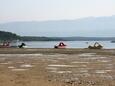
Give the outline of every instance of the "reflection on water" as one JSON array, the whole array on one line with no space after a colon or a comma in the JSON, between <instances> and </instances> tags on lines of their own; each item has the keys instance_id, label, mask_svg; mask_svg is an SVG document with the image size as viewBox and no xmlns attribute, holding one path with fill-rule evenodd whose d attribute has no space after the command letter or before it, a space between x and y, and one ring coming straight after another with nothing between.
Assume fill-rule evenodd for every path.
<instances>
[{"instance_id":1,"label":"reflection on water","mask_svg":"<svg viewBox=\"0 0 115 86\"><path fill-rule=\"evenodd\" d=\"M12 71L25 71L29 69L27 69L12 69Z\"/></svg>"},{"instance_id":2,"label":"reflection on water","mask_svg":"<svg viewBox=\"0 0 115 86\"><path fill-rule=\"evenodd\" d=\"M54 46L55 45L59 43L61 41L32 41L30 42L24 42L27 44L28 48L53 48ZM85 41L63 41L67 46L67 48L86 48L90 45L92 45L97 41L87 41L89 42ZM98 41L99 43L103 45L104 48L111 48L109 49L115 48L115 43L111 43L110 41Z\"/></svg>"}]
</instances>

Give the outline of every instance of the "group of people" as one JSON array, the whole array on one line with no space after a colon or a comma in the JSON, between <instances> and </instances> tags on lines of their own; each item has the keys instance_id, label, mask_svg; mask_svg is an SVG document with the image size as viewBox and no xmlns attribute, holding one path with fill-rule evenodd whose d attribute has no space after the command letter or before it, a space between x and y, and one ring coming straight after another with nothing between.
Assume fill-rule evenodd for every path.
<instances>
[{"instance_id":1,"label":"group of people","mask_svg":"<svg viewBox=\"0 0 115 86\"><path fill-rule=\"evenodd\" d=\"M4 43L0 44L0 48L9 48L14 47L23 48L27 45L24 43L19 44L21 45L15 46L10 45L10 42L2 42Z\"/></svg>"}]
</instances>

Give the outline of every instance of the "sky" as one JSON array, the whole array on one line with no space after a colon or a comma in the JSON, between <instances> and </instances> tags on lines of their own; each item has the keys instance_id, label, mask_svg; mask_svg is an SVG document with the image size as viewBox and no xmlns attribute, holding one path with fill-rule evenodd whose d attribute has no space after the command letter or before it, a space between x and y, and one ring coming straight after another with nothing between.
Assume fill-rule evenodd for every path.
<instances>
[{"instance_id":1,"label":"sky","mask_svg":"<svg viewBox=\"0 0 115 86\"><path fill-rule=\"evenodd\" d=\"M57 20L72 20L87 17L93 17L106 16L110 16L115 15L115 0L0 0L0 23L6 22L19 21L40 21Z\"/></svg>"}]
</instances>

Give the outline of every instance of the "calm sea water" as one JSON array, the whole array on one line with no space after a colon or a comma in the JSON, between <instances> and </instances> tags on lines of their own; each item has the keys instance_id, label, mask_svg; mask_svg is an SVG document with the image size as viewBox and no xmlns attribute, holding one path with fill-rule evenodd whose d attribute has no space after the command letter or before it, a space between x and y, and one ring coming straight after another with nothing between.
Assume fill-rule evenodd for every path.
<instances>
[{"instance_id":1,"label":"calm sea water","mask_svg":"<svg viewBox=\"0 0 115 86\"><path fill-rule=\"evenodd\" d=\"M31 41L29 42L23 42L27 44L26 45L29 47L27 48L54 48L54 45L58 45L60 41ZM86 48L90 45L92 45L96 42L94 41L63 41L67 46L67 48ZM102 46L106 49L111 49L115 48L115 43L111 43L110 41L96 41L98 42L102 45L104 45Z\"/></svg>"}]
</instances>

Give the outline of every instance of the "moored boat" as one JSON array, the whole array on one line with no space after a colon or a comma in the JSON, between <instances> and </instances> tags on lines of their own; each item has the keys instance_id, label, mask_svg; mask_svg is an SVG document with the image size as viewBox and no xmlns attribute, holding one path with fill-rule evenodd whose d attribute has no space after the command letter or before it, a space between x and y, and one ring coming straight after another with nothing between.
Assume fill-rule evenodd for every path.
<instances>
[{"instance_id":1,"label":"moored boat","mask_svg":"<svg viewBox=\"0 0 115 86\"><path fill-rule=\"evenodd\" d=\"M0 48L9 48L10 46L10 42L2 42L4 43L0 44Z\"/></svg>"},{"instance_id":2,"label":"moored boat","mask_svg":"<svg viewBox=\"0 0 115 86\"><path fill-rule=\"evenodd\" d=\"M63 48L61 49L66 48L67 45L66 45L62 42L60 42L59 45L55 45L54 48L61 48L59 49Z\"/></svg>"}]
</instances>

